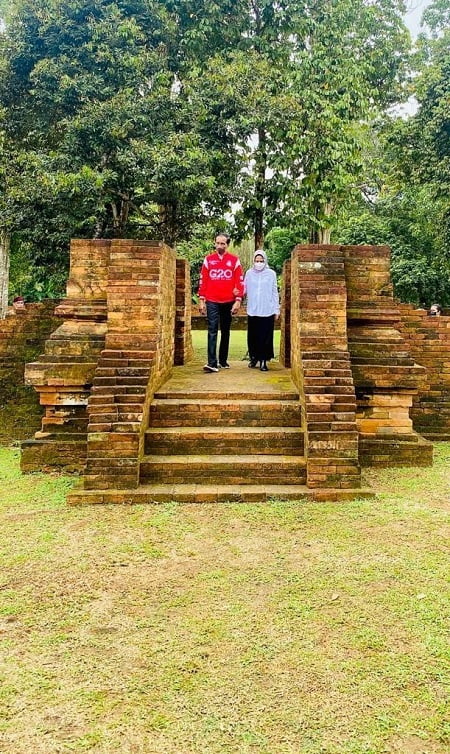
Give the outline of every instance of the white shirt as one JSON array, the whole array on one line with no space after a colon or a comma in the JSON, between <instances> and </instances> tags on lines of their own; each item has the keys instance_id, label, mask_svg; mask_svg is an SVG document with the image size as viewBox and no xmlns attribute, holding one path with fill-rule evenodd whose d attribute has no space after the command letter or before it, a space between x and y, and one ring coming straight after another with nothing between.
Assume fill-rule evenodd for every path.
<instances>
[{"instance_id":1,"label":"white shirt","mask_svg":"<svg viewBox=\"0 0 450 754\"><path fill-rule=\"evenodd\" d=\"M279 298L277 286L276 273L271 269L266 267L261 271L256 271L252 268L247 271L245 277L244 282L247 298L247 314L250 316L269 317L280 312Z\"/></svg>"}]
</instances>

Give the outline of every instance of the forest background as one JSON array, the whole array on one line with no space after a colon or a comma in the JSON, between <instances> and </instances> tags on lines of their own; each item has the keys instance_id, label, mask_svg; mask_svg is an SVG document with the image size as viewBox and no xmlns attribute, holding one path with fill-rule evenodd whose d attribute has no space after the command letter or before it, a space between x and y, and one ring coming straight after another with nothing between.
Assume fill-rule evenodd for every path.
<instances>
[{"instance_id":1,"label":"forest background","mask_svg":"<svg viewBox=\"0 0 450 754\"><path fill-rule=\"evenodd\" d=\"M413 44L404 22L405 4L400 0L248 0L0 0L0 300L4 309L8 296L23 295L30 301L64 294L71 237L162 238L190 260L195 270L217 231L229 232L236 245L247 238L246 249L265 246L278 273L295 242L388 244L392 249L392 275L397 297L417 304L450 303L450 0L434 0L424 11L422 32ZM417 104L414 114L402 115L400 106L413 96Z\"/></svg>"}]
</instances>

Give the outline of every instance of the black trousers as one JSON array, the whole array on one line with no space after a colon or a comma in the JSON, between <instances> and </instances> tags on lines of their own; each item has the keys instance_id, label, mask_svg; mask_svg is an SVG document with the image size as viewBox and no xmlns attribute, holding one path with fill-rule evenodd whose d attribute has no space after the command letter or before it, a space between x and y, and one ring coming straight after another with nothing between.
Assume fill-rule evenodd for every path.
<instances>
[{"instance_id":1,"label":"black trousers","mask_svg":"<svg viewBox=\"0 0 450 754\"><path fill-rule=\"evenodd\" d=\"M274 358L274 349L273 342L275 314L267 317L248 316L247 343L250 360L257 361L267 361Z\"/></svg>"},{"instance_id":2,"label":"black trousers","mask_svg":"<svg viewBox=\"0 0 450 754\"><path fill-rule=\"evenodd\" d=\"M221 333L219 348L219 364L226 364L228 357L230 333L231 321L232 321L231 310L234 302L220 303L206 301L208 328L208 364L217 368L217 338L219 326Z\"/></svg>"}]
</instances>

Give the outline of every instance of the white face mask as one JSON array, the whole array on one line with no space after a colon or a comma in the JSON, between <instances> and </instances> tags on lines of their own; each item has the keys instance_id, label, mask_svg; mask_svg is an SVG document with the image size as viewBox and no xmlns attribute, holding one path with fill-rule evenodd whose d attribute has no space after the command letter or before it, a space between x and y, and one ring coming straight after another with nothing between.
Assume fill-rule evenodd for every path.
<instances>
[{"instance_id":1,"label":"white face mask","mask_svg":"<svg viewBox=\"0 0 450 754\"><path fill-rule=\"evenodd\" d=\"M265 262L256 261L255 263L254 261L254 268L257 270L262 270L265 266Z\"/></svg>"}]
</instances>

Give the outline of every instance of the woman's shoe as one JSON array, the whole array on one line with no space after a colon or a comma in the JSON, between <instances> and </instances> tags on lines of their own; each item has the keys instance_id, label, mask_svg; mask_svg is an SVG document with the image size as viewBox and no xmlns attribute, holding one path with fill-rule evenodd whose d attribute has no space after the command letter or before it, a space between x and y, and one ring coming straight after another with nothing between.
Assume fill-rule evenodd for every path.
<instances>
[{"instance_id":1,"label":"woman's shoe","mask_svg":"<svg viewBox=\"0 0 450 754\"><path fill-rule=\"evenodd\" d=\"M257 361L253 359L250 359L250 361L248 365L249 368L256 368L257 364Z\"/></svg>"},{"instance_id":2,"label":"woman's shoe","mask_svg":"<svg viewBox=\"0 0 450 754\"><path fill-rule=\"evenodd\" d=\"M268 371L268 369L266 361L261 361L260 370L261 371Z\"/></svg>"}]
</instances>

